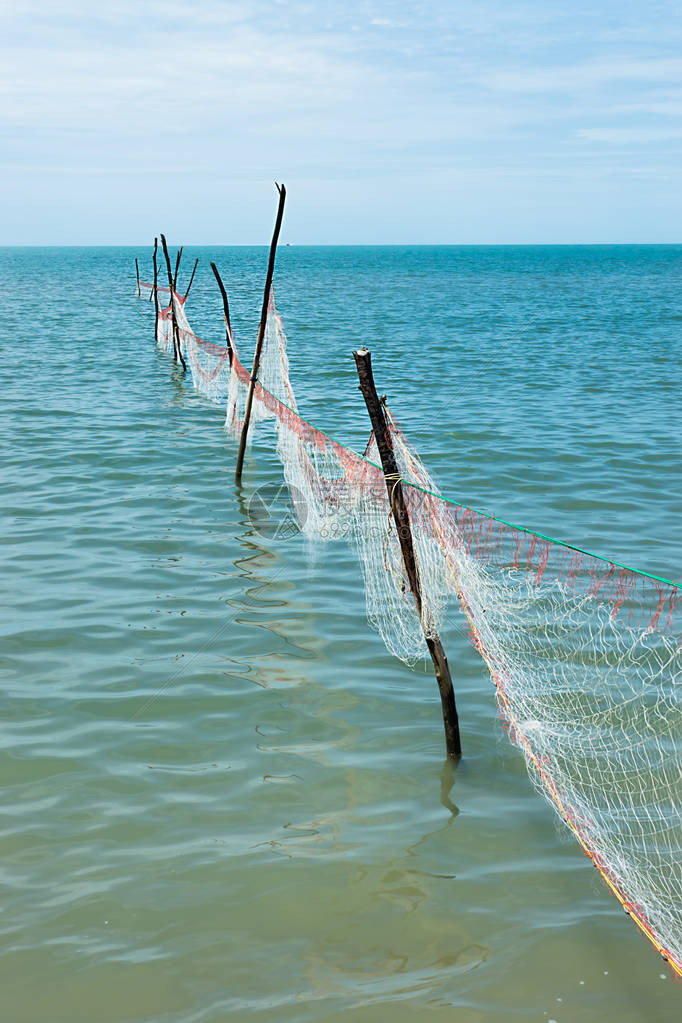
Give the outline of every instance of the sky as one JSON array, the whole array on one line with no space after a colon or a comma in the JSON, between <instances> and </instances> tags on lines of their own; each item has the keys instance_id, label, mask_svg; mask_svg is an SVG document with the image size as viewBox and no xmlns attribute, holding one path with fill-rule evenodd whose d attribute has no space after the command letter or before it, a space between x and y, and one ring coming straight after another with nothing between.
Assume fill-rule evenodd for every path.
<instances>
[{"instance_id":1,"label":"sky","mask_svg":"<svg viewBox=\"0 0 682 1023\"><path fill-rule=\"evenodd\" d=\"M273 181L286 182L288 194L283 240L298 244L670 243L682 241L682 5L677 2L526 0L350 0L319 3L278 0L108 0L0 0L0 244L145 244L161 230L185 244L264 244L269 241L277 198Z\"/></svg>"}]
</instances>

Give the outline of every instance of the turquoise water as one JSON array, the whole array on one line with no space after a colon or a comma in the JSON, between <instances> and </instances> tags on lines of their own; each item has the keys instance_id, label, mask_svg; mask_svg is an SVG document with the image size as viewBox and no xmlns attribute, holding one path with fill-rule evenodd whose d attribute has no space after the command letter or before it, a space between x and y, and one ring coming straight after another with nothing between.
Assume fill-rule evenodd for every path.
<instances>
[{"instance_id":1,"label":"turquoise water","mask_svg":"<svg viewBox=\"0 0 682 1023\"><path fill-rule=\"evenodd\" d=\"M4 1018L14 1021L292 1021L535 1020L661 1023L679 1019L682 993L528 779L523 761L502 731L488 674L454 611L443 634L457 692L465 755L454 775L444 767L439 704L432 674L394 661L366 623L359 569L343 542L316 549L295 532L271 536L253 509L255 489L282 479L267 427L257 434L239 491L232 482L236 449L222 431L221 417L154 348L152 307L134 298L134 256L150 271L148 250L100 249L0 249L3 302L3 458L2 769L0 973ZM288 331L292 378L303 415L356 449L369 434L351 353L362 342L372 349L376 381L447 496L671 579L682 577L678 527L682 450L678 414L682 321L682 247L283 248L278 259L277 298ZM186 281L194 254L202 259L188 304L189 321L202 336L221 340L221 304L207 262L215 258L229 287L235 330L245 356L251 352L263 288L264 249L186 249Z\"/></svg>"}]
</instances>

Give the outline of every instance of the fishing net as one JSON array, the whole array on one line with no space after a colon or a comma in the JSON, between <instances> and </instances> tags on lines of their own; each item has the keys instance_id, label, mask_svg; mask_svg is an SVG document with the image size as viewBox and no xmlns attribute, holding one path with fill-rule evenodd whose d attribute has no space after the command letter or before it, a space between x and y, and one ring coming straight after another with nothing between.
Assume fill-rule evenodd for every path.
<instances>
[{"instance_id":1,"label":"fishing net","mask_svg":"<svg viewBox=\"0 0 682 1023\"><path fill-rule=\"evenodd\" d=\"M157 346L167 353L173 353L173 331L172 310L169 306L163 309L159 308L156 326L156 336Z\"/></svg>"},{"instance_id":2,"label":"fishing net","mask_svg":"<svg viewBox=\"0 0 682 1023\"><path fill-rule=\"evenodd\" d=\"M174 351L174 335L173 320L174 314L178 324L181 351L184 355L184 343L183 335L192 333L191 329L184 312L184 298L175 292L174 302L169 301L168 307L159 307L156 328L156 338L158 347L171 355Z\"/></svg>"},{"instance_id":3,"label":"fishing net","mask_svg":"<svg viewBox=\"0 0 682 1023\"><path fill-rule=\"evenodd\" d=\"M148 282L140 280L139 283L139 292L136 292L140 299L153 302L154 288L153 282ZM157 291L159 294L159 301L162 302L162 293L166 299L170 293L170 289L166 286L157 285Z\"/></svg>"},{"instance_id":4,"label":"fishing net","mask_svg":"<svg viewBox=\"0 0 682 1023\"><path fill-rule=\"evenodd\" d=\"M193 386L213 402L223 405L227 398L230 385L230 375L231 351L229 347L204 340L193 331L187 318L185 308L186 296L181 296L176 293L174 306L181 352L187 363L191 373ZM168 354L174 353L173 326L173 308L171 303L166 307L159 310L159 317L157 321L157 345ZM232 351L237 351L230 327L225 324L232 347Z\"/></svg>"},{"instance_id":5,"label":"fishing net","mask_svg":"<svg viewBox=\"0 0 682 1023\"><path fill-rule=\"evenodd\" d=\"M682 718L679 590L675 585L637 572L443 499L400 427L388 412L388 426L410 520L422 596L422 621L415 611L374 438L361 458L300 417L291 385L283 324L271 298L259 375L254 391L253 422L272 419L277 432L277 447L300 529L320 539L346 537L356 551L364 579L368 617L392 653L410 664L427 653L424 635L436 636L450 601L455 599L466 617L471 641L486 663L495 684L499 709L510 737L523 753L533 780L563 818L622 905L676 971L682 974L682 820L680 816ZM239 433L250 375L235 358L229 388L227 426Z\"/></svg>"},{"instance_id":6,"label":"fishing net","mask_svg":"<svg viewBox=\"0 0 682 1023\"><path fill-rule=\"evenodd\" d=\"M194 388L219 405L224 405L229 391L230 375L230 352L228 348L204 340L191 333L182 330L183 351L190 369Z\"/></svg>"},{"instance_id":7,"label":"fishing net","mask_svg":"<svg viewBox=\"0 0 682 1023\"><path fill-rule=\"evenodd\" d=\"M467 622L471 641L484 660L495 685L500 713L512 741L523 752L531 777L565 821L627 912L682 977L682 819L680 815L682 722L680 694L680 600L678 587L443 499L397 422L387 410L389 435L398 466L411 526L422 599L420 622L405 570L374 437L361 457L301 418L291 384L284 325L271 295L257 382L254 386L251 424L272 421L297 523L303 532L322 540L346 538L356 552L364 579L368 617L392 653L411 664L426 654L424 635L436 636L450 601L458 602ZM203 342L190 332L182 302L176 302L178 321L195 386L217 401L227 392L226 428L240 434L250 376L235 352L230 362L226 349ZM172 350L172 331L162 325L162 346Z\"/></svg>"},{"instance_id":8,"label":"fishing net","mask_svg":"<svg viewBox=\"0 0 682 1023\"><path fill-rule=\"evenodd\" d=\"M286 407L297 417L296 399L290 384L286 337L282 320L275 306L274 294L271 290L269 299L256 388L251 413L250 423L255 424L266 419L279 418L275 407L268 403L266 394L281 406ZM229 389L226 416L226 426L239 435L242 429L249 379L249 373L241 366L237 353L233 363L233 371Z\"/></svg>"},{"instance_id":9,"label":"fishing net","mask_svg":"<svg viewBox=\"0 0 682 1023\"><path fill-rule=\"evenodd\" d=\"M409 514L418 534L423 530L438 541L450 586L468 621L472 642L483 658L496 686L499 707L512 741L523 751L532 779L556 807L623 906L679 973L682 969L682 823L679 812L682 726L678 588L489 518L407 486ZM436 599L448 597L437 587Z\"/></svg>"}]
</instances>

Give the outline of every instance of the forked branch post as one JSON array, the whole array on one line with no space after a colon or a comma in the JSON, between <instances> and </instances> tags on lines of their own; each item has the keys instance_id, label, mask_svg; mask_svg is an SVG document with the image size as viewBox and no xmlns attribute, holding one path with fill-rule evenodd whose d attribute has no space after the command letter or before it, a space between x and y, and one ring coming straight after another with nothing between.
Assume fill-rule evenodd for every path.
<instances>
[{"instance_id":1,"label":"forked branch post","mask_svg":"<svg viewBox=\"0 0 682 1023\"><path fill-rule=\"evenodd\" d=\"M387 489L389 502L401 548L403 562L425 639L433 664L441 700L446 742L446 751L448 759L459 759L461 755L461 744L458 718L452 682L447 659L438 634L428 635L424 624L422 594L418 565L415 556L411 526L402 484L383 408L374 384L370 352L364 348L354 352L360 387L366 404L376 439Z\"/></svg>"},{"instance_id":2,"label":"forked branch post","mask_svg":"<svg viewBox=\"0 0 682 1023\"><path fill-rule=\"evenodd\" d=\"M199 259L197 257L193 268L189 283L184 296L185 300L186 300L189 294L194 278L198 263Z\"/></svg>"},{"instance_id":3,"label":"forked branch post","mask_svg":"<svg viewBox=\"0 0 682 1023\"><path fill-rule=\"evenodd\" d=\"M154 333L155 343L158 339L158 323L159 313L158 290L158 269L157 262L158 240L156 236L154 240L153 261L153 297L155 308Z\"/></svg>"},{"instance_id":4,"label":"forked branch post","mask_svg":"<svg viewBox=\"0 0 682 1023\"><path fill-rule=\"evenodd\" d=\"M170 292L171 314L174 344L174 358L176 362L180 361L182 368L186 371L186 364L182 354L176 312L174 283L165 235L163 233L160 235L166 264Z\"/></svg>"},{"instance_id":5,"label":"forked branch post","mask_svg":"<svg viewBox=\"0 0 682 1023\"><path fill-rule=\"evenodd\" d=\"M176 262L174 275L173 280L173 289L177 291L177 282L180 264L182 256L183 250L183 246L180 246L176 256Z\"/></svg>"}]
</instances>

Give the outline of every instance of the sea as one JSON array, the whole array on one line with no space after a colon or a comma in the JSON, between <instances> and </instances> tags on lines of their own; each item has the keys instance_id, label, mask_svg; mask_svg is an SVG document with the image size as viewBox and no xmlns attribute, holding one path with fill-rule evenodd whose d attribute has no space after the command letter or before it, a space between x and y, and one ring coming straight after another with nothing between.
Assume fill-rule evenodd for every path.
<instances>
[{"instance_id":1,"label":"sea","mask_svg":"<svg viewBox=\"0 0 682 1023\"><path fill-rule=\"evenodd\" d=\"M315 545L291 524L271 427L256 427L239 487L234 479L236 444L224 429L224 411L192 389L190 378L154 345L154 305L136 298L135 257L144 280L151 280L151 244L125 248L1 248L2 593L0 675L0 1006L6 1023L337 1023L533 1023L672 1023L682 1018L682 987L612 896L573 837L532 783L500 720L493 686L457 608L449 610L442 637L454 680L464 753L456 768L445 762L440 703L431 667L396 661L367 622L360 565L344 540ZM291 377L302 416L346 445L363 451L370 430L351 352L362 344L371 350L375 381L445 496L654 575L680 580L682 246L284 247L278 253L274 289L288 336ZM224 339L221 298L208 263L214 259L228 288L233 326L243 363L250 365L263 295L267 248L185 246L178 290L200 260L186 309L195 332L214 342Z\"/></svg>"}]
</instances>

